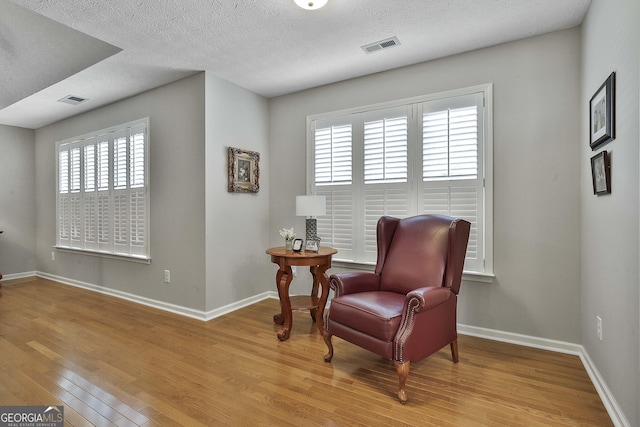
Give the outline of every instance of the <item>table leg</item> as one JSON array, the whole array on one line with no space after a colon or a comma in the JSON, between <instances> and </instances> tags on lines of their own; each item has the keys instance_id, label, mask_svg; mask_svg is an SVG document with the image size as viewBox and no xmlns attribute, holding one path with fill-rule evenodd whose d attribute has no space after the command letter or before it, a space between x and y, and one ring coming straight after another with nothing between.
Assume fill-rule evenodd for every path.
<instances>
[{"instance_id":1,"label":"table leg","mask_svg":"<svg viewBox=\"0 0 640 427\"><path fill-rule=\"evenodd\" d=\"M320 265L315 268L316 275L314 277L314 282L317 276L321 288L321 292L319 301L319 305L314 319L321 335L324 337L328 334L324 329L324 322L323 315L324 311L327 301L329 293L329 289L328 278L326 274L326 270L331 266L329 265Z\"/></svg>"},{"instance_id":2,"label":"table leg","mask_svg":"<svg viewBox=\"0 0 640 427\"><path fill-rule=\"evenodd\" d=\"M286 340L289 338L292 325L292 313L289 295L289 287L292 280L292 270L290 266L287 266L279 269L276 275L276 284L278 291L281 309L280 313L273 316L274 323L284 327L277 332L277 336L280 341Z\"/></svg>"},{"instance_id":3,"label":"table leg","mask_svg":"<svg viewBox=\"0 0 640 427\"><path fill-rule=\"evenodd\" d=\"M312 276L312 284L311 297L318 297L318 292L319 284L316 271L317 270L317 266L311 266L310 268L310 272ZM314 323L316 320L317 309L314 309L310 310L310 315Z\"/></svg>"}]
</instances>

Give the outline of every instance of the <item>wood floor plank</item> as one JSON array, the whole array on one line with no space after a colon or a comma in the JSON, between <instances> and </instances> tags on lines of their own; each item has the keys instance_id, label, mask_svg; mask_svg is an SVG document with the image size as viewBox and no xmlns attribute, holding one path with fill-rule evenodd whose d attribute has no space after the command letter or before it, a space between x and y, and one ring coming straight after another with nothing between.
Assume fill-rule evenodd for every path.
<instances>
[{"instance_id":1,"label":"wood floor plank","mask_svg":"<svg viewBox=\"0 0 640 427\"><path fill-rule=\"evenodd\" d=\"M290 339L281 343L276 337L279 326L273 324L272 316L280 310L278 300L265 300L205 323L120 299L38 278L2 283L0 297L0 404L23 405L64 404L67 425L173 426L301 426L502 426L506 425L547 426L604 426L613 425L578 357L466 336L459 337L460 363L453 364L448 347L411 367L407 385L409 402L403 406L396 400L397 376L393 363L334 337L335 356L331 364L323 362L326 346L307 312L294 312Z\"/></svg>"}]
</instances>

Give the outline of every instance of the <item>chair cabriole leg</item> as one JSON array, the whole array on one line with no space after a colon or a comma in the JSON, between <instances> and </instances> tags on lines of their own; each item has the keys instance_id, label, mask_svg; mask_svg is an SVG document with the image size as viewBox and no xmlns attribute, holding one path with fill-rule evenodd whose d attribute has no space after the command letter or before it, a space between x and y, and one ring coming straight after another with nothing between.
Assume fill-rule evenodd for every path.
<instances>
[{"instance_id":1,"label":"chair cabriole leg","mask_svg":"<svg viewBox=\"0 0 640 427\"><path fill-rule=\"evenodd\" d=\"M407 401L407 396L405 388L405 383L408 376L409 371L410 367L410 361L402 362L394 361L396 369L399 379L399 389L397 394L400 402L404 405Z\"/></svg>"},{"instance_id":2,"label":"chair cabriole leg","mask_svg":"<svg viewBox=\"0 0 640 427\"><path fill-rule=\"evenodd\" d=\"M333 349L332 340L331 342L332 335L325 331L323 331L323 338L328 348L328 352L324 357L324 361L328 363L330 363L333 357Z\"/></svg>"},{"instance_id":3,"label":"chair cabriole leg","mask_svg":"<svg viewBox=\"0 0 640 427\"><path fill-rule=\"evenodd\" d=\"M450 343L451 352L452 354L452 359L454 363L458 363L459 360L458 351L457 339Z\"/></svg>"}]
</instances>

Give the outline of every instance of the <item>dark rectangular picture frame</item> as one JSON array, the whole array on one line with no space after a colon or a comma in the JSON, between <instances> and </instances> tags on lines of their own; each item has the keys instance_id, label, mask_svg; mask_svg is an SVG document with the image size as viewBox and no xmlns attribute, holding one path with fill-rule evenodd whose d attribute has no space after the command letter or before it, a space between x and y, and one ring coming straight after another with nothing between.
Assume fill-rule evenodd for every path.
<instances>
[{"instance_id":1,"label":"dark rectangular picture frame","mask_svg":"<svg viewBox=\"0 0 640 427\"><path fill-rule=\"evenodd\" d=\"M591 158L592 181L594 194L599 195L611 193L611 180L609 156L606 150L597 154Z\"/></svg>"},{"instance_id":2,"label":"dark rectangular picture frame","mask_svg":"<svg viewBox=\"0 0 640 427\"><path fill-rule=\"evenodd\" d=\"M590 117L589 124L590 146L593 151L602 144L615 138L615 73L613 71L591 98L589 104L589 111Z\"/></svg>"},{"instance_id":3,"label":"dark rectangular picture frame","mask_svg":"<svg viewBox=\"0 0 640 427\"><path fill-rule=\"evenodd\" d=\"M303 247L303 239L295 239L292 245L292 251L294 252L298 252L302 251Z\"/></svg>"}]
</instances>

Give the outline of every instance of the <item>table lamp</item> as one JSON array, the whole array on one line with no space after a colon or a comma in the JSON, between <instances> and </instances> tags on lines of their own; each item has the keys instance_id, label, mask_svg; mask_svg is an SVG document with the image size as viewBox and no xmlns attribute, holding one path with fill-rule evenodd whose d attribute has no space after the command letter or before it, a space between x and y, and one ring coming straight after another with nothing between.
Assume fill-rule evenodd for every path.
<instances>
[{"instance_id":1,"label":"table lamp","mask_svg":"<svg viewBox=\"0 0 640 427\"><path fill-rule=\"evenodd\" d=\"M317 235L317 221L315 217L326 214L326 196L308 195L296 196L296 216L306 216L306 240L319 239Z\"/></svg>"}]
</instances>

